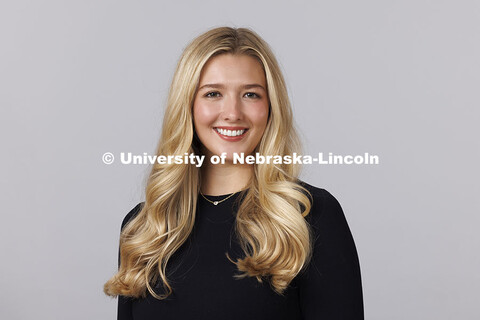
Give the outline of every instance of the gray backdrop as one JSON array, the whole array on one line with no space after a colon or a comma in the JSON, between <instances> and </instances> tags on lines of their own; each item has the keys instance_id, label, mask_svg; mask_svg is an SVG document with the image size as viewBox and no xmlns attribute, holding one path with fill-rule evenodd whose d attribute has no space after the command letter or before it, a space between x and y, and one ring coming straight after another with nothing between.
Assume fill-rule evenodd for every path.
<instances>
[{"instance_id":1,"label":"gray backdrop","mask_svg":"<svg viewBox=\"0 0 480 320\"><path fill-rule=\"evenodd\" d=\"M143 197L142 193L148 167L141 165L102 164L103 152L153 153L157 142L166 95L176 62L186 43L209 27L225 25L251 27L270 43L285 73L297 123L304 138L306 153L331 152L342 154L370 153L380 155L380 166L306 166L302 176L305 181L328 190L341 202L358 247L363 277L366 319L479 319L480 265L478 143L480 52L480 5L478 1L429 1L425 0L288 2L278 1L183 1L167 4L161 1L3 1L0 5L0 87L2 156L1 191L2 200L0 292L0 319L115 319L117 301L102 294L102 285L117 269L118 238L121 220Z\"/></svg>"}]
</instances>

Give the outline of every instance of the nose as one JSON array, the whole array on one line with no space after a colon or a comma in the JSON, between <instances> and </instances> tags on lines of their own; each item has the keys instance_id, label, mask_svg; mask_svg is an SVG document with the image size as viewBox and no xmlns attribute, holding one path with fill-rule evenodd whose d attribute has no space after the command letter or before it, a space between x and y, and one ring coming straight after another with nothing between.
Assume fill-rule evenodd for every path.
<instances>
[{"instance_id":1,"label":"nose","mask_svg":"<svg viewBox=\"0 0 480 320\"><path fill-rule=\"evenodd\" d=\"M227 120L232 121L241 120L243 115L242 110L242 105L241 98L233 96L228 99L225 99L222 112L222 116L223 120Z\"/></svg>"}]
</instances>

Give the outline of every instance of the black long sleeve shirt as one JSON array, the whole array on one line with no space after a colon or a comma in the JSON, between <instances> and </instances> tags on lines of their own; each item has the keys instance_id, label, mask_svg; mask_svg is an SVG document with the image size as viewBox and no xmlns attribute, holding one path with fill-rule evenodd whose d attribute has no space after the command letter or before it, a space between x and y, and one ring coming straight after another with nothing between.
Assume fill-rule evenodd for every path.
<instances>
[{"instance_id":1,"label":"black long sleeve shirt","mask_svg":"<svg viewBox=\"0 0 480 320\"><path fill-rule=\"evenodd\" d=\"M359 263L355 244L340 204L328 191L304 184L313 196L312 210L305 219L311 224L314 237L313 257L308 267L293 280L282 296L274 292L266 280L262 285L254 278L235 279L233 275L239 273L235 265L226 258L226 252L235 260L243 255L234 233L235 216L236 210L235 201L238 195L232 197L216 206L200 197L197 204L197 214L193 231L186 243L177 251L167 265L167 275L174 293L164 300L157 300L147 292L147 298L141 299L119 296L118 303L118 320L176 319L220 319L224 320L247 319L303 320L324 319L328 320L339 319L364 319L362 288ZM122 228L140 211L142 203L140 203L129 212L122 223ZM213 201L222 199L227 196L207 196ZM158 293L164 292L160 285L154 290Z\"/></svg>"}]
</instances>

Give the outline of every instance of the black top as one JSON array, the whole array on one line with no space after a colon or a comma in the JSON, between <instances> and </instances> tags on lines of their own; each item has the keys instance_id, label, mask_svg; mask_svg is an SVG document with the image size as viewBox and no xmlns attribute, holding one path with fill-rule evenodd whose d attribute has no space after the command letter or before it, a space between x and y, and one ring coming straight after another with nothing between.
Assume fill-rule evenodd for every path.
<instances>
[{"instance_id":1,"label":"black top","mask_svg":"<svg viewBox=\"0 0 480 320\"><path fill-rule=\"evenodd\" d=\"M216 206L199 196L197 204L197 215L193 231L186 243L175 253L167 266L167 275L174 292L165 300L157 300L147 292L148 296L144 299L134 299L129 297L119 296L118 305L118 319L125 320L168 319L220 319L225 320L244 319L286 319L290 320L299 319L311 320L316 319L363 319L363 298L359 262L354 242L340 204L328 191L304 184L313 196L312 209L306 219L312 226L315 240L312 259L307 269L295 278L282 296L274 292L266 280L262 285L254 278L235 279L233 275L239 273L235 265L224 256L227 251L234 261L243 255L234 233L234 226L236 209L235 201L239 196L235 195ZM140 211L142 203L138 203L123 220L122 227ZM212 200L221 200L226 196L206 196ZM163 292L159 285L155 289L158 294Z\"/></svg>"}]
</instances>

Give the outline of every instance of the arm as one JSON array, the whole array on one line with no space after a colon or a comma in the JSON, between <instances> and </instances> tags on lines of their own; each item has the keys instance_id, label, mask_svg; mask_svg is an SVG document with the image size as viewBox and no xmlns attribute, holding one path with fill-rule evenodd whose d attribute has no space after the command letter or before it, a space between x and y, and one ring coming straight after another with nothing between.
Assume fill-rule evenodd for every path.
<instances>
[{"instance_id":1,"label":"arm","mask_svg":"<svg viewBox=\"0 0 480 320\"><path fill-rule=\"evenodd\" d=\"M312 191L313 201L312 210L307 218L312 227L314 245L312 259L308 267L299 277L299 291L302 314L304 320L323 319L364 320L362 285L359 262L355 245L341 206L331 194L324 190L316 188Z\"/></svg>"},{"instance_id":2,"label":"arm","mask_svg":"<svg viewBox=\"0 0 480 320\"><path fill-rule=\"evenodd\" d=\"M117 319L118 320L133 320L132 309L132 302L130 298L123 296L119 295L118 298Z\"/></svg>"},{"instance_id":3,"label":"arm","mask_svg":"<svg viewBox=\"0 0 480 320\"><path fill-rule=\"evenodd\" d=\"M132 309L132 299L121 295L118 296L117 320L133 320ZM122 231L127 223L137 215L141 208L141 202L130 211L122 221L121 229ZM118 266L120 266L120 250L119 248L118 259Z\"/></svg>"}]
</instances>

